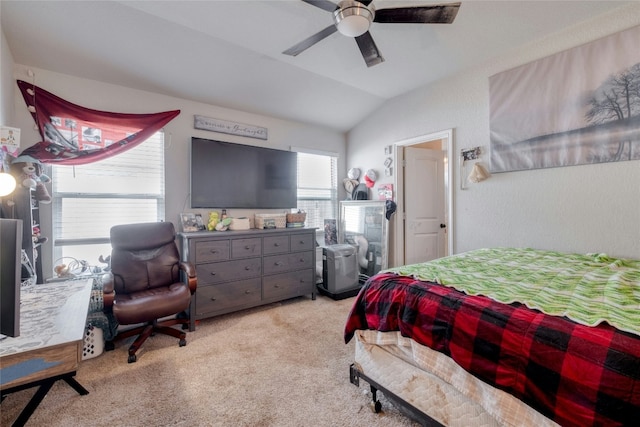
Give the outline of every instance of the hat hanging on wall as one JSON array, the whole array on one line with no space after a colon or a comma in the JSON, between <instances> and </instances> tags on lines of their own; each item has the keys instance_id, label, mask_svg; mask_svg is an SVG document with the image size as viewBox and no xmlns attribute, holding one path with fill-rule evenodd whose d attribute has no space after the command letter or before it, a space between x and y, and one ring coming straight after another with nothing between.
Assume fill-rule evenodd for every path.
<instances>
[{"instance_id":1,"label":"hat hanging on wall","mask_svg":"<svg viewBox=\"0 0 640 427\"><path fill-rule=\"evenodd\" d=\"M375 181L377 178L377 173L372 169L368 169L366 172L366 176L373 181Z\"/></svg>"},{"instance_id":2,"label":"hat hanging on wall","mask_svg":"<svg viewBox=\"0 0 640 427\"><path fill-rule=\"evenodd\" d=\"M377 179L377 175L375 171L371 169L370 169L366 171L366 173L364 179L367 187L371 188L374 186L375 182Z\"/></svg>"},{"instance_id":3,"label":"hat hanging on wall","mask_svg":"<svg viewBox=\"0 0 640 427\"><path fill-rule=\"evenodd\" d=\"M349 168L348 175L349 179L355 180L359 179L360 175L361 172L359 168L351 168L350 170Z\"/></svg>"},{"instance_id":4,"label":"hat hanging on wall","mask_svg":"<svg viewBox=\"0 0 640 427\"><path fill-rule=\"evenodd\" d=\"M354 179L344 178L343 183L344 187L348 195L351 196L355 187L360 183L356 180Z\"/></svg>"},{"instance_id":5,"label":"hat hanging on wall","mask_svg":"<svg viewBox=\"0 0 640 427\"><path fill-rule=\"evenodd\" d=\"M485 180L491 176L490 174L482 164L476 162L474 165L472 170L468 176L468 181L474 183L478 183Z\"/></svg>"},{"instance_id":6,"label":"hat hanging on wall","mask_svg":"<svg viewBox=\"0 0 640 427\"><path fill-rule=\"evenodd\" d=\"M391 217L395 212L397 208L397 207L396 203L392 200L386 200L385 205L385 216L388 221Z\"/></svg>"},{"instance_id":7,"label":"hat hanging on wall","mask_svg":"<svg viewBox=\"0 0 640 427\"><path fill-rule=\"evenodd\" d=\"M368 189L366 185L362 183L361 183L356 186L356 187L353 192L352 197L353 200L368 200Z\"/></svg>"}]
</instances>

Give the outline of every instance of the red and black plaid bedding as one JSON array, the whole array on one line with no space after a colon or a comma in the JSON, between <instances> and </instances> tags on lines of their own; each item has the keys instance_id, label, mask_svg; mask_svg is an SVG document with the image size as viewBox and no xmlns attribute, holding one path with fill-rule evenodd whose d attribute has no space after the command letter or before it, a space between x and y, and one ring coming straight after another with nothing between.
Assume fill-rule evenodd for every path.
<instances>
[{"instance_id":1,"label":"red and black plaid bedding","mask_svg":"<svg viewBox=\"0 0 640 427\"><path fill-rule=\"evenodd\" d=\"M470 373L484 381L515 396L560 425L569 426L623 426L640 425L640 336L621 331L605 323L595 327L583 326L563 317L549 316L518 303L506 305L482 296L469 296L452 288L390 273L382 273L369 279L357 296L346 323L344 337L348 344L356 330L400 331L402 335L449 356Z\"/></svg>"}]
</instances>

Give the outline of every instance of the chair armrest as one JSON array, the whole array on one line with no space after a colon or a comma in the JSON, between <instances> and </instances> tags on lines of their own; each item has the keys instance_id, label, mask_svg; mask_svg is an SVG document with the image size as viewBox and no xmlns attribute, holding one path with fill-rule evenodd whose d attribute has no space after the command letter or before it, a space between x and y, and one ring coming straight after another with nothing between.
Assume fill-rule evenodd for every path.
<instances>
[{"instance_id":1,"label":"chair armrest","mask_svg":"<svg viewBox=\"0 0 640 427\"><path fill-rule=\"evenodd\" d=\"M196 290L197 286L197 280L195 267L192 263L185 261L180 261L179 265L180 269L184 272L186 277L187 283L192 294L194 294Z\"/></svg>"},{"instance_id":2,"label":"chair armrest","mask_svg":"<svg viewBox=\"0 0 640 427\"><path fill-rule=\"evenodd\" d=\"M115 298L114 284L113 275L110 273L105 273L101 278L103 285L103 296L104 312L112 312L113 303Z\"/></svg>"}]
</instances>

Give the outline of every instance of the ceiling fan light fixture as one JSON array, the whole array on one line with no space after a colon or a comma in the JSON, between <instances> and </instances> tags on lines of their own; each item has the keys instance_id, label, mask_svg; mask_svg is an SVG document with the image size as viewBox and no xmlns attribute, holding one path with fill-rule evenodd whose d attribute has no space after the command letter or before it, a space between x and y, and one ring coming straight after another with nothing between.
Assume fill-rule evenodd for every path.
<instances>
[{"instance_id":1,"label":"ceiling fan light fixture","mask_svg":"<svg viewBox=\"0 0 640 427\"><path fill-rule=\"evenodd\" d=\"M357 1L346 0L340 2L337 9L333 12L334 21L339 32L344 35L350 37L357 37L367 32L371 23L374 18L374 11Z\"/></svg>"}]
</instances>

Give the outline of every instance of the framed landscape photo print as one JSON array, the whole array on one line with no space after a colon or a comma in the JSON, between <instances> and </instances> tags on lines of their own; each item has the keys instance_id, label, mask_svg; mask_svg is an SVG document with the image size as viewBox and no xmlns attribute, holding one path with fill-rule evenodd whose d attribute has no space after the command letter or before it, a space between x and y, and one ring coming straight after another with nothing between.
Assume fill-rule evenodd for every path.
<instances>
[{"instance_id":1,"label":"framed landscape photo print","mask_svg":"<svg viewBox=\"0 0 640 427\"><path fill-rule=\"evenodd\" d=\"M640 160L640 25L629 29L489 77L490 105L490 126L491 172L499 172L633 160Z\"/></svg>"}]
</instances>

